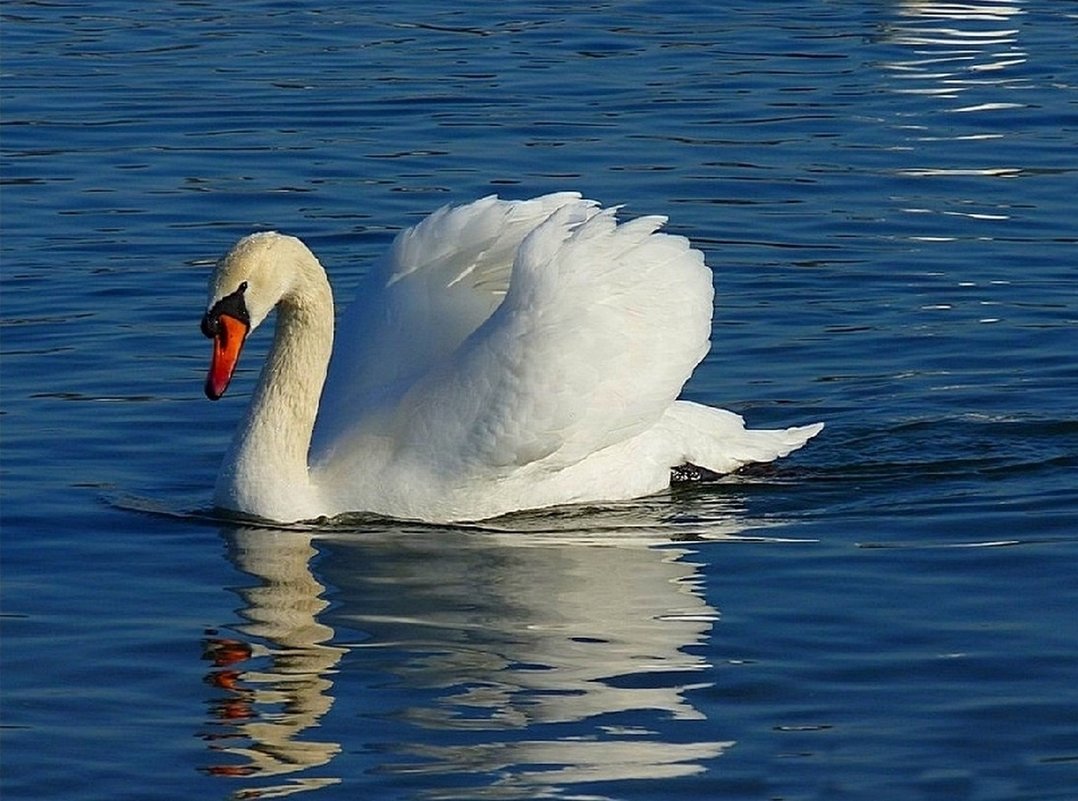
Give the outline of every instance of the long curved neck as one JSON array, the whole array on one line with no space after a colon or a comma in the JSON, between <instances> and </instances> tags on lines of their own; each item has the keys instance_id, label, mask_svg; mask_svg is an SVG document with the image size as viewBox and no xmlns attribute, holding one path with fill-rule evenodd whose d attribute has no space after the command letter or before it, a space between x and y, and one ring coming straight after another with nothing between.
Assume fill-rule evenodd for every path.
<instances>
[{"instance_id":1,"label":"long curved neck","mask_svg":"<svg viewBox=\"0 0 1078 801\"><path fill-rule=\"evenodd\" d=\"M312 256L303 262L293 287L279 300L274 340L245 417L237 430L218 484L218 492L231 496L242 509L274 520L294 520L317 516L320 512L308 471L308 452L333 342L333 303L330 285L320 264Z\"/></svg>"}]
</instances>

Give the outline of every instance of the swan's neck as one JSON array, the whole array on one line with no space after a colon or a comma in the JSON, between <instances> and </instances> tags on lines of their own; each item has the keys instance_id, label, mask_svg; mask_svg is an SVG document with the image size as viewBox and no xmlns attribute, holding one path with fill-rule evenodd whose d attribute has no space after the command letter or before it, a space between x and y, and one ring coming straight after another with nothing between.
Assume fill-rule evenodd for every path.
<instances>
[{"instance_id":1,"label":"swan's neck","mask_svg":"<svg viewBox=\"0 0 1078 801\"><path fill-rule=\"evenodd\" d=\"M303 264L294 286L279 300L274 340L244 420L240 423L216 486L220 502L267 518L284 521L316 517L321 511L308 473L308 452L333 342L333 299L325 273L313 256Z\"/></svg>"}]
</instances>

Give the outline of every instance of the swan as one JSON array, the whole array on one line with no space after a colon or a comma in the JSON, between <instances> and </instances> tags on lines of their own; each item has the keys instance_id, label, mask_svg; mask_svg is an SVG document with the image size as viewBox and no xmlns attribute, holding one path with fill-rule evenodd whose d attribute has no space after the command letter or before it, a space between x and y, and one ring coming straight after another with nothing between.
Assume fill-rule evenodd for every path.
<instances>
[{"instance_id":1,"label":"swan","mask_svg":"<svg viewBox=\"0 0 1078 801\"><path fill-rule=\"evenodd\" d=\"M215 486L216 507L277 522L298 522L356 512L435 523L482 520L521 510L576 503L627 500L667 489L673 469L686 464L725 474L747 463L771 461L799 448L824 427L820 423L781 430L747 430L741 417L731 412L677 399L683 385L709 349L713 300L712 272L685 238L661 232L666 217L646 216L619 222L618 207L605 208L573 191L514 201L491 196L465 205L444 207L396 237L389 252L360 283L355 301L342 315L335 339L333 298L325 270L301 240L272 231L246 235L215 265L201 331L214 342L204 392L215 401L226 392L247 336L276 308L275 337L250 402L225 455Z\"/></svg>"}]
</instances>

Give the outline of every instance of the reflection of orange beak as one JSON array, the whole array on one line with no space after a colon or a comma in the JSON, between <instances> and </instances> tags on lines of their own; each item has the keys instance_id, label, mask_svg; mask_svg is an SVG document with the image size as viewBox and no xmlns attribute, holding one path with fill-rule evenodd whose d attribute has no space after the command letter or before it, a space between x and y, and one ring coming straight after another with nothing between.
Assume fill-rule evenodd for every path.
<instances>
[{"instance_id":1,"label":"reflection of orange beak","mask_svg":"<svg viewBox=\"0 0 1078 801\"><path fill-rule=\"evenodd\" d=\"M213 336L213 345L211 363L205 386L205 394L212 400L217 400L224 394L231 380L248 332L248 327L246 323L228 314L223 313L218 316L216 331Z\"/></svg>"}]
</instances>

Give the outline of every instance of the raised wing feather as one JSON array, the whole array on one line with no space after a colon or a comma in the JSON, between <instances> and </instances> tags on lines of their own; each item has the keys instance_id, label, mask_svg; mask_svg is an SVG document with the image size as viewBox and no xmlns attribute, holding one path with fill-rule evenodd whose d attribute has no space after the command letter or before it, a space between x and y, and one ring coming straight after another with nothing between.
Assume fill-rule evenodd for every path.
<instances>
[{"instance_id":1,"label":"raised wing feather","mask_svg":"<svg viewBox=\"0 0 1078 801\"><path fill-rule=\"evenodd\" d=\"M410 390L397 408L397 452L405 458L460 477L508 475L526 465L543 472L559 470L654 427L708 348L713 295L710 271L686 239L657 232L666 219L647 216L618 226L613 209L597 212L583 221L570 205L556 212L521 243L504 303L450 357Z\"/></svg>"},{"instance_id":2,"label":"raised wing feather","mask_svg":"<svg viewBox=\"0 0 1078 801\"><path fill-rule=\"evenodd\" d=\"M493 313L507 293L514 258L524 238L559 208L578 222L595 213L597 205L574 192L562 192L522 201L507 201L491 196L463 206L443 208L398 235L386 257L379 262L359 285L356 298L338 320L334 349L314 435L313 454L324 453L358 421L365 409L388 393L396 393L441 364Z\"/></svg>"}]
</instances>

